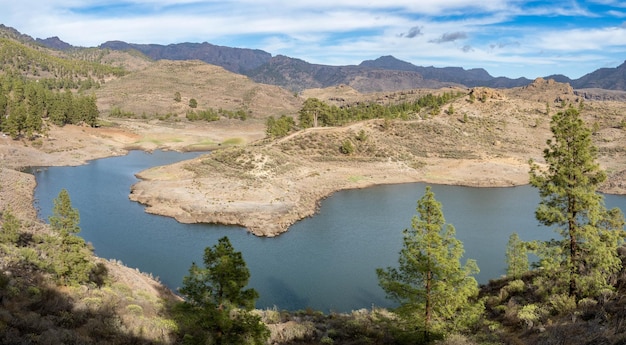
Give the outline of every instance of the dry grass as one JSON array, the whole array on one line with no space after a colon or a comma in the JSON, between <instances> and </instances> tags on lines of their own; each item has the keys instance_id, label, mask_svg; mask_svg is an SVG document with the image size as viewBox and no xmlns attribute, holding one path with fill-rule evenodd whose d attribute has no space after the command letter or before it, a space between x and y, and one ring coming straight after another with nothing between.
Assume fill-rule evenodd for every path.
<instances>
[{"instance_id":1,"label":"dry grass","mask_svg":"<svg viewBox=\"0 0 626 345\"><path fill-rule=\"evenodd\" d=\"M99 109L106 114L112 109L116 108L149 118L159 114L172 114L183 119L186 112L191 109L188 104L190 99L196 99L198 104L197 110L212 108L233 111L242 109L252 111L252 117L265 118L271 115L295 114L301 106L303 99L295 96L290 92L275 86L254 83L246 77L226 71L222 68L197 61L171 61L161 60L119 79L107 82L102 88L96 91ZM175 92L181 92L181 102L174 101Z\"/></svg>"}]
</instances>

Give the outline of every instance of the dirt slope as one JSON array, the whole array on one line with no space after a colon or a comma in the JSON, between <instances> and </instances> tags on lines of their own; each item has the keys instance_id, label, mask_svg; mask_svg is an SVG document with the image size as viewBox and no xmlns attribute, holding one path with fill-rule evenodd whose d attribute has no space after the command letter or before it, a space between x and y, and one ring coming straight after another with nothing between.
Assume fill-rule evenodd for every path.
<instances>
[{"instance_id":1,"label":"dirt slope","mask_svg":"<svg viewBox=\"0 0 626 345\"><path fill-rule=\"evenodd\" d=\"M243 225L258 236L276 236L296 221L314 213L320 200L338 190L380 184L424 181L429 183L456 184L475 186L510 186L528 183L528 159L542 162L542 152L550 135L549 127L550 115L570 103L579 105L580 100L569 86L539 79L527 87L505 90L477 88L465 97L454 102L452 114L443 110L437 115L411 121L391 121L375 120L338 128L313 128L274 142L262 142L243 148L233 148L171 166L150 169L139 174L143 181L132 187L131 199L148 205L147 211L174 217L182 222L212 222ZM584 116L590 127L595 127L594 139L600 153L599 161L611 176L603 190L614 193L625 193L624 177L626 166L626 135L620 126L626 104L615 102L582 102ZM351 155L342 154L339 148L348 139L356 149ZM318 89L316 96L324 98Z\"/></svg>"},{"instance_id":2,"label":"dirt slope","mask_svg":"<svg viewBox=\"0 0 626 345\"><path fill-rule=\"evenodd\" d=\"M198 61L178 61L160 60L149 65L145 68L105 84L96 92L99 109L106 114L112 109L116 108L143 116L174 114L183 118L188 110L224 109L230 111L245 110L251 112L250 116L264 118L271 115L293 114L300 108L303 100L287 90L274 86L255 83L244 76L229 72L220 67L211 65ZM192 97L199 103L196 109L189 108L189 101ZM176 92L181 93L181 102L176 102L174 98Z\"/></svg>"},{"instance_id":3,"label":"dirt slope","mask_svg":"<svg viewBox=\"0 0 626 345\"><path fill-rule=\"evenodd\" d=\"M182 222L212 222L243 225L256 235L274 236L286 231L291 224L314 213L320 200L338 190L390 183L423 182L477 186L510 186L528 183L528 158L541 162L546 140L550 137L549 125L550 115L570 103L580 106L580 100L567 85L539 79L527 87L504 90L475 88L434 116L423 112L420 119L408 121L371 120L337 128L316 128L300 131L277 141L264 141L264 120L223 120L214 122L116 120L116 127L92 128L73 126L53 128L47 138L22 142L0 137L0 156L4 168L17 168L25 166L66 165L81 164L90 159L123 154L129 149L167 149L182 150L221 149L196 159L166 167L156 167L138 174L144 180L133 187L129 198L147 204L147 211L174 217ZM626 193L626 134L623 127L626 102L588 101L582 103L584 119L594 130L594 141L599 149L599 160L610 176L602 190L612 193ZM393 102L409 93L361 95L346 87L316 90L315 97L333 102L361 101L369 97L380 102ZM355 149L351 155L342 154L339 147L349 140ZM416 95L429 90L411 91ZM230 142L240 146L227 147Z\"/></svg>"}]
</instances>

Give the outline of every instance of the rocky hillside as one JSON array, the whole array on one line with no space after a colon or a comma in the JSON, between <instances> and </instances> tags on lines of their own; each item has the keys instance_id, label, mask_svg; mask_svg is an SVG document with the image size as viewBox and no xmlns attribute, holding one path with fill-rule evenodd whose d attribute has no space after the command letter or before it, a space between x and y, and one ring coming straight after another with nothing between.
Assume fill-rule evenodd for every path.
<instances>
[{"instance_id":1,"label":"rocky hillside","mask_svg":"<svg viewBox=\"0 0 626 345\"><path fill-rule=\"evenodd\" d=\"M257 82L278 85L294 91L300 91L312 88L324 88L339 85L348 85L362 93L379 92L394 90L402 90L420 88L439 88L447 86L459 85L455 83L426 79L419 73L412 71L394 70L356 66L333 66L313 64L297 59L284 56L276 56L265 64L246 72L249 77Z\"/></svg>"},{"instance_id":2,"label":"rocky hillside","mask_svg":"<svg viewBox=\"0 0 626 345\"><path fill-rule=\"evenodd\" d=\"M123 50L121 51L136 50L155 60L167 59L170 60L200 60L210 64L220 66L231 72L243 74L250 70L267 63L271 58L271 54L260 50L240 48L234 48L214 45L206 42L202 43L183 43L166 45L148 44L133 44L120 41L108 41L99 46L102 49Z\"/></svg>"},{"instance_id":3,"label":"rocky hillside","mask_svg":"<svg viewBox=\"0 0 626 345\"><path fill-rule=\"evenodd\" d=\"M482 86L496 88L508 88L526 85L532 81L525 78L514 79L503 77L494 77L482 68L478 68L466 70L459 67L446 67L442 68L417 66L390 56L383 56L374 60L367 60L356 66L333 66L312 64L299 59L283 56L272 57L270 53L256 49L238 48L219 46L208 43L182 43L166 45L152 44L136 44L119 41L108 41L98 47L102 49L139 52L154 60L199 60L222 67L231 72L247 75L257 82L277 85L295 92L310 88L321 88L343 84L352 86L361 92L390 91L414 88L435 88L450 85L463 85L467 87ZM616 68L603 68L592 72L578 79L573 80L565 76L555 75L544 78L571 84L575 89L592 88L626 91L626 63ZM7 37L26 42L31 42L54 49L65 51L72 50L72 46L57 37L36 40L2 24L0 28L0 37Z\"/></svg>"},{"instance_id":4,"label":"rocky hillside","mask_svg":"<svg viewBox=\"0 0 626 345\"><path fill-rule=\"evenodd\" d=\"M439 68L431 66L429 67L416 66L410 63L397 59L392 56L384 56L374 60L368 60L361 63L360 66L379 69L409 71L418 73L427 79L450 82L464 85L468 87L483 86L508 88L526 85L532 81L525 78L514 79L504 78L495 78L482 68L477 68L468 70L458 67L449 67Z\"/></svg>"},{"instance_id":5,"label":"rocky hillside","mask_svg":"<svg viewBox=\"0 0 626 345\"><path fill-rule=\"evenodd\" d=\"M571 82L572 86L577 89L582 88L596 88L614 90L626 90L626 61L616 68L603 68L599 69Z\"/></svg>"},{"instance_id":6,"label":"rocky hillside","mask_svg":"<svg viewBox=\"0 0 626 345\"><path fill-rule=\"evenodd\" d=\"M446 67L442 68L417 66L390 56L384 56L377 59L364 61L357 66L333 66L312 64L299 59L283 56L272 57L269 53L257 50L213 46L207 43L199 44L187 43L167 46L157 45L139 45L120 42L107 42L100 47L114 49L137 49L153 59L171 59L176 60L199 59L208 63L221 66L231 71L244 74L259 82L278 85L294 91L318 87L325 87L342 84L353 86L362 92L383 91L391 91L412 88L421 88L440 87L444 85L463 85L469 87L481 86L497 88L508 88L526 85L532 81L525 78L514 79L503 77L494 77L482 68L478 68L466 70L459 67ZM615 90L626 90L626 63L616 68L604 68L590 73L578 79L573 80L565 76L549 76L545 78L569 83L575 88L597 88ZM366 80L361 85L354 80ZM372 82L375 86L369 87Z\"/></svg>"},{"instance_id":7,"label":"rocky hillside","mask_svg":"<svg viewBox=\"0 0 626 345\"><path fill-rule=\"evenodd\" d=\"M348 124L341 127L318 127L297 131L276 141L260 142L244 148L234 148L163 169L153 169L140 173L142 181L133 187L132 199L148 205L148 211L174 217L183 222L212 222L243 225L259 236L274 236L288 229L290 224L314 213L319 201L336 190L363 187L375 184L425 181L431 183L483 186L508 186L528 183L528 159L542 161L542 152L549 135L550 115L572 104L584 107L585 121L596 128L595 140L599 148L601 165L610 173L605 192L624 193L626 188L621 174L626 170L626 136L622 127L625 103L585 101L568 85L548 80L538 79L526 86L507 90L478 87L466 92L441 108L423 107L418 112L405 114L405 119L378 119ZM428 92L441 93L449 89L427 90L361 95L349 86L304 91L304 95L318 98L327 103L346 106L351 103L375 102L384 106L410 102ZM195 174L182 179L178 177L191 171Z\"/></svg>"}]
</instances>

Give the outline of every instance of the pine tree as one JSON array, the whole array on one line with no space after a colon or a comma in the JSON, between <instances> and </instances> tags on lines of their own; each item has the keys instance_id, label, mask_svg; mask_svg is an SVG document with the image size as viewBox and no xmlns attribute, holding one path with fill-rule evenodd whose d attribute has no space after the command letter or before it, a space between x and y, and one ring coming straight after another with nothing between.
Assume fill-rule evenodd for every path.
<instances>
[{"instance_id":1,"label":"pine tree","mask_svg":"<svg viewBox=\"0 0 626 345\"><path fill-rule=\"evenodd\" d=\"M304 128L316 127L319 125L327 125L323 120L326 116L329 110L328 105L316 98L309 98L304 102L303 106L299 112L299 127Z\"/></svg>"},{"instance_id":2,"label":"pine tree","mask_svg":"<svg viewBox=\"0 0 626 345\"><path fill-rule=\"evenodd\" d=\"M179 306L178 310L185 335L186 343L241 344L265 344L269 336L269 332L258 316L249 313L254 307L258 294L254 289L244 289L248 283L250 275L242 256L241 252L236 252L227 237L222 237L214 247L206 247L204 255L204 269L193 263L189 271L189 275L183 278L183 287L179 290L186 300Z\"/></svg>"},{"instance_id":3,"label":"pine tree","mask_svg":"<svg viewBox=\"0 0 626 345\"><path fill-rule=\"evenodd\" d=\"M550 272L556 275L561 274L566 282L570 296L582 297L595 295L610 286L609 278L621 269L621 261L618 256L617 249L623 238L624 217L619 209L606 210L602 195L597 193L597 188L607 177L596 162L597 150L591 141L591 132L584 124L577 109L571 107L552 116L551 127L553 138L547 141L548 148L543 151L547 167L544 171L531 160L530 183L539 190L541 200L536 212L536 218L542 225L555 226L563 240L550 243L562 247L545 251L558 254L557 260L565 270ZM552 262L556 258L545 258Z\"/></svg>"},{"instance_id":4,"label":"pine tree","mask_svg":"<svg viewBox=\"0 0 626 345\"><path fill-rule=\"evenodd\" d=\"M4 123L3 129L14 139L18 139L22 134L25 128L27 116L27 112L24 103L13 103L5 124Z\"/></svg>"},{"instance_id":5,"label":"pine tree","mask_svg":"<svg viewBox=\"0 0 626 345\"><path fill-rule=\"evenodd\" d=\"M507 246L506 254L507 268L507 275L512 277L515 279L519 279L523 273L527 272L529 269L528 252L527 247L525 242L521 241L517 233L513 233L509 238Z\"/></svg>"},{"instance_id":6,"label":"pine tree","mask_svg":"<svg viewBox=\"0 0 626 345\"><path fill-rule=\"evenodd\" d=\"M53 259L49 262L51 271L55 273L59 281L65 284L78 284L88 282L91 274L96 266L90 261L91 251L84 241L81 237L76 236L80 231L79 222L80 220L79 211L72 206L69 194L64 188L53 201L53 215L49 217L49 222L53 230L57 232L58 236L52 240L49 256Z\"/></svg>"},{"instance_id":7,"label":"pine tree","mask_svg":"<svg viewBox=\"0 0 626 345\"><path fill-rule=\"evenodd\" d=\"M10 208L6 208L2 214L2 226L0 229L0 243L9 243L14 244L18 242L20 233L21 223L19 219L15 216Z\"/></svg>"},{"instance_id":8,"label":"pine tree","mask_svg":"<svg viewBox=\"0 0 626 345\"><path fill-rule=\"evenodd\" d=\"M472 305L469 300L478 294L478 282L471 276L479 272L475 260L467 260L465 265L460 265L464 250L461 241L455 238L455 228L445 222L440 203L436 201L431 188L427 186L425 194L418 202L417 209L418 215L413 217L411 229L404 230L403 248L400 252L398 268L377 269L379 283L389 298L401 304L396 310L398 315L418 332L423 332L427 340L433 335L441 335L460 326L461 321L469 321L469 312L477 312L476 304Z\"/></svg>"},{"instance_id":9,"label":"pine tree","mask_svg":"<svg viewBox=\"0 0 626 345\"><path fill-rule=\"evenodd\" d=\"M53 201L53 215L49 217L49 222L53 229L62 234L76 234L80 232L79 222L80 224L80 216L77 209L73 208L69 194L66 189L62 189L58 195Z\"/></svg>"}]
</instances>

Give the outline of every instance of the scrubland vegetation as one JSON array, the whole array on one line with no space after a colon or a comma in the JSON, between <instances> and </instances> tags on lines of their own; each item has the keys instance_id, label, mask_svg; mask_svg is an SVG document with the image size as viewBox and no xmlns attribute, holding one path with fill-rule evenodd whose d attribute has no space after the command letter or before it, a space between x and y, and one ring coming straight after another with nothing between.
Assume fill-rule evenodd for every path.
<instances>
[{"instance_id":1,"label":"scrubland vegetation","mask_svg":"<svg viewBox=\"0 0 626 345\"><path fill-rule=\"evenodd\" d=\"M399 255L399 266L377 269L381 286L398 305L393 311L375 308L344 314L325 314L312 310L289 312L273 309L260 311L253 309L258 293L246 287L250 275L240 254L225 237L205 251L204 266L192 265L180 291L185 300L180 301L164 292L159 297L133 291L122 283L111 281L106 263L94 258L88 245L79 236L79 214L65 190L55 200L49 226L17 218L9 208L2 211L2 271L0 282L2 310L0 321L5 342L47 342L231 344L315 344L413 344L428 343L457 344L550 343L562 339L570 339L572 343L588 343L602 338L603 343L617 344L626 339L626 329L622 324L624 274L623 257L624 220L620 209L604 209L602 198L596 190L604 175L595 162L596 150L590 140L591 131L580 121L578 109L570 107L552 117L553 137L544 153L549 166L543 170L531 164L531 181L540 191L542 200L537 209L537 219L549 225L556 224L562 238L548 242L523 242L513 234L507 248L508 276L479 288L472 275L478 271L477 263L463 258L463 244L455 238L454 226L446 223L434 194L428 189L418 202L412 228L404 231L404 246ZM540 260L531 265L528 260L529 253L535 254Z\"/></svg>"},{"instance_id":2,"label":"scrubland vegetation","mask_svg":"<svg viewBox=\"0 0 626 345\"><path fill-rule=\"evenodd\" d=\"M192 264L180 290L181 298L159 285L153 290L133 287L140 279L120 279L121 264L96 258L90 245L79 237L79 208L71 204L70 195L64 190L58 195L49 224L19 214L7 204L0 211L0 343L65 344L99 343L104 344L422 344L625 344L626 336L624 217L619 209L607 210L597 189L607 176L597 163L598 150L590 140L601 126L585 126L579 115L585 110L582 102L576 107L564 102L550 121L552 136L544 152L545 166L530 162L530 180L542 197L535 216L540 223L557 228L558 239L547 242L522 242L517 235L512 236L506 249L508 267L507 276L479 288L473 276L478 270L476 263L463 257L463 244L455 238L454 226L445 222L440 206L430 188L418 201L411 229L406 229L397 267L377 268L380 286L399 307L392 310L373 308L344 313L325 314L314 310L289 311L253 309L258 293L247 287L249 273L241 256L225 237L205 251L203 265ZM436 136L455 130L427 121L397 125L392 120L424 120L443 114L458 117L459 126L486 129L482 141L497 143L496 133L506 122L459 112L451 102L467 94L456 92L445 92L390 104L363 101L336 107L313 97L304 101L299 113L266 118L266 142L282 148L282 154L267 151L272 160L261 160L255 151L240 147L221 150L201 162L202 166L188 168L199 175L220 168L235 177L243 170L250 181L259 177L252 174L259 165L267 165L273 171L285 170L290 163L287 156L301 148L301 155L316 155L316 159L387 159L405 154L380 149L364 129L343 135L331 132L310 134L302 130L313 127L344 126L361 120L382 119L376 130L393 135L393 141L409 140L418 127ZM98 125L99 112L92 92L108 80L128 73L121 68L95 63L94 51L72 52L73 59L52 56L46 51L0 38L0 129L15 139L30 139L36 135L46 135L46 127L73 124ZM245 106L235 110L198 108L198 101L184 104L186 118L166 114L161 119L176 117L178 121L216 120L222 118L248 119L251 114ZM466 158L474 153L461 147L449 147L445 158ZM112 117L144 119L131 111L113 107L108 114ZM406 149L413 157L427 157L425 149L414 144ZM487 93L471 92L466 102L487 102ZM287 143L279 140L296 131L303 133ZM0 180L0 192L10 192L13 187ZM417 169L424 163L417 158L408 165ZM620 147L604 148L604 153L618 152ZM534 254L539 260L530 264L527 255ZM529 126L539 127L542 123L536 118ZM177 93L172 101L181 103L181 94ZM546 105L545 116L553 111Z\"/></svg>"}]
</instances>

